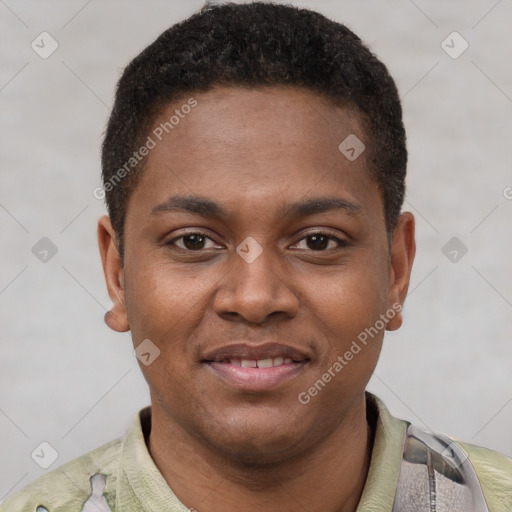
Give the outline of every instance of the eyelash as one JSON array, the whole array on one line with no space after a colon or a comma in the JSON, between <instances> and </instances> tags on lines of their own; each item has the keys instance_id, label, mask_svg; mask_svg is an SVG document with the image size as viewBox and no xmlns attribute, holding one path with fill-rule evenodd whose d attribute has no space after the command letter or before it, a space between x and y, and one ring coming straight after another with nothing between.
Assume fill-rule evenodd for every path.
<instances>
[{"instance_id":1,"label":"eyelash","mask_svg":"<svg viewBox=\"0 0 512 512\"><path fill-rule=\"evenodd\" d=\"M319 235L326 236L329 241L334 241L339 245L333 250L344 248L350 245L348 242L337 237L327 232L319 231L315 231L306 233L301 237L297 243L307 238L312 236ZM169 246L174 246L175 242L186 237L196 235L200 236L208 240L213 241L211 237L210 237L204 233L198 232L188 232L180 235L165 243L164 245ZM188 252L193 253L198 253L205 252L205 249L200 249L196 250L196 251L181 247L178 247L178 249ZM330 249L324 249L316 251L309 249L313 252L326 252Z\"/></svg>"}]
</instances>

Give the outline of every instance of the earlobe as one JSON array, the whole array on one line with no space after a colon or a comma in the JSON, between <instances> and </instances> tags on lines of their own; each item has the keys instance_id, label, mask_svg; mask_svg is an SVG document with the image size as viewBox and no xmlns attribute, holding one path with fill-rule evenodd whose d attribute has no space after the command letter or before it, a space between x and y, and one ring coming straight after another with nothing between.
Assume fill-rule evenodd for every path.
<instances>
[{"instance_id":1,"label":"earlobe","mask_svg":"<svg viewBox=\"0 0 512 512\"><path fill-rule=\"evenodd\" d=\"M388 323L386 329L391 331L400 328L402 321L402 307L405 301L410 281L410 277L416 249L415 242L415 220L413 214L409 212L405 212L400 217L394 233L391 248L391 258L389 278L388 307L394 309L396 314Z\"/></svg>"},{"instance_id":2,"label":"earlobe","mask_svg":"<svg viewBox=\"0 0 512 512\"><path fill-rule=\"evenodd\" d=\"M127 321L126 315L123 315L123 319L119 320L116 314L116 307L114 306L111 310L106 312L104 316L104 320L105 324L113 330L117 332L126 332L130 330L129 325Z\"/></svg>"},{"instance_id":3,"label":"earlobe","mask_svg":"<svg viewBox=\"0 0 512 512\"><path fill-rule=\"evenodd\" d=\"M113 303L111 310L105 314L105 323L113 330L119 332L125 332L130 329L128 321L125 303L124 271L120 255L116 243L116 233L108 216L102 216L98 223L98 241L104 274L109 295Z\"/></svg>"}]
</instances>

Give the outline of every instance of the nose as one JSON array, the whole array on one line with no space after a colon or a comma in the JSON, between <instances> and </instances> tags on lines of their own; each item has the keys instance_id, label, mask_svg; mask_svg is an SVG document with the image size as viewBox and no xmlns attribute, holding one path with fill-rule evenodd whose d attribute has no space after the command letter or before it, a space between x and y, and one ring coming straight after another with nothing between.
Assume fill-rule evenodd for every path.
<instances>
[{"instance_id":1,"label":"nose","mask_svg":"<svg viewBox=\"0 0 512 512\"><path fill-rule=\"evenodd\" d=\"M237 253L232 254L231 270L224 276L219 285L214 301L214 309L218 315L230 320L244 320L251 323L260 324L266 322L270 316L280 316L291 318L297 314L299 301L287 282L287 277L282 268L282 261L279 261L279 256L272 253L270 249L264 249L255 260L245 259Z\"/></svg>"}]
</instances>

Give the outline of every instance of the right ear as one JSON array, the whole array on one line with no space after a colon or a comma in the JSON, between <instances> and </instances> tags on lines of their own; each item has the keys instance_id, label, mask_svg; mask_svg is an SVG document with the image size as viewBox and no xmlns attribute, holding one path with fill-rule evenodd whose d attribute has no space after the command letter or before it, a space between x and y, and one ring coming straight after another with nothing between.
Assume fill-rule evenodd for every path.
<instances>
[{"instance_id":1,"label":"right ear","mask_svg":"<svg viewBox=\"0 0 512 512\"><path fill-rule=\"evenodd\" d=\"M111 310L105 314L105 321L108 326L115 331L120 332L130 331L125 304L124 271L119 251L116 243L117 237L109 217L105 215L101 217L98 223L98 241L104 274L109 295L113 303Z\"/></svg>"}]
</instances>

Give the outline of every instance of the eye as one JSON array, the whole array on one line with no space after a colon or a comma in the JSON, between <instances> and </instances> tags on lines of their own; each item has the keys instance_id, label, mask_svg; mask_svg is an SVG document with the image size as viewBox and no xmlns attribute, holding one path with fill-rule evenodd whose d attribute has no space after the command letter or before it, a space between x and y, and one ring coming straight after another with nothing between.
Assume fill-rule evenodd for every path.
<instances>
[{"instance_id":1,"label":"eye","mask_svg":"<svg viewBox=\"0 0 512 512\"><path fill-rule=\"evenodd\" d=\"M295 246L299 245L305 241L306 247L298 247L302 249L317 251L323 251L342 248L347 246L349 244L347 242L335 236L331 235L327 233L315 232L317 233L309 233L299 241Z\"/></svg>"},{"instance_id":2,"label":"eye","mask_svg":"<svg viewBox=\"0 0 512 512\"><path fill-rule=\"evenodd\" d=\"M199 251L205 249L219 248L220 246L214 243L214 241L203 233L187 233L179 236L173 239L166 243L166 245L171 246L175 246L181 249L191 251ZM211 243L210 247L206 247L208 242L212 242Z\"/></svg>"}]
</instances>

